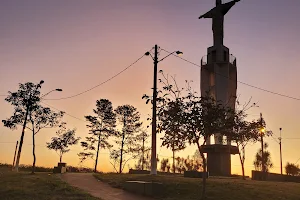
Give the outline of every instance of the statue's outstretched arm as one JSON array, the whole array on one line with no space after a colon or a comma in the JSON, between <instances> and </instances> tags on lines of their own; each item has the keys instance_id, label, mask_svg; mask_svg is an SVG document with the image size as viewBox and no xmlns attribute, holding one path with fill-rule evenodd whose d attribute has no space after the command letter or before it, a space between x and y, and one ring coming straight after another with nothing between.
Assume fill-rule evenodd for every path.
<instances>
[{"instance_id":1,"label":"statue's outstretched arm","mask_svg":"<svg viewBox=\"0 0 300 200\"><path fill-rule=\"evenodd\" d=\"M199 17L199 19L204 18L213 18L213 9L204 14Z\"/></svg>"},{"instance_id":2,"label":"statue's outstretched arm","mask_svg":"<svg viewBox=\"0 0 300 200\"><path fill-rule=\"evenodd\" d=\"M231 6L234 6L236 2L239 2L241 0L233 0L233 1L223 4L222 7L223 7L222 10L223 15L226 15L228 11L233 7Z\"/></svg>"}]
</instances>

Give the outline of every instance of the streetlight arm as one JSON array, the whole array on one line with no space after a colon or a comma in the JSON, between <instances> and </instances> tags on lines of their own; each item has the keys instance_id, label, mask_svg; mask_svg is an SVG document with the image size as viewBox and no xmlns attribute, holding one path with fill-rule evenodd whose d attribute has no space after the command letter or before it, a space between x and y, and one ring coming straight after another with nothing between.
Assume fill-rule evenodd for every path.
<instances>
[{"instance_id":1,"label":"streetlight arm","mask_svg":"<svg viewBox=\"0 0 300 200\"><path fill-rule=\"evenodd\" d=\"M57 91L61 92L63 90L61 89L54 89L45 94L40 97L40 99L41 99L49 94L54 91Z\"/></svg>"},{"instance_id":2,"label":"streetlight arm","mask_svg":"<svg viewBox=\"0 0 300 200\"><path fill-rule=\"evenodd\" d=\"M154 58L150 52L146 52L145 55L148 56L150 55L154 62Z\"/></svg>"},{"instance_id":3,"label":"streetlight arm","mask_svg":"<svg viewBox=\"0 0 300 200\"><path fill-rule=\"evenodd\" d=\"M175 53L177 51L175 51L171 53L158 61L159 62L160 62L171 55Z\"/></svg>"}]
</instances>

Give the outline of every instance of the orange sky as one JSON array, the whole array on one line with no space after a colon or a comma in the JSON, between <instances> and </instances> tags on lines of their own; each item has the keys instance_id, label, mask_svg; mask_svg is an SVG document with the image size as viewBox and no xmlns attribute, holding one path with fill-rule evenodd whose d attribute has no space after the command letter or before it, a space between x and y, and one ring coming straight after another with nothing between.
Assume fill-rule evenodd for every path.
<instances>
[{"instance_id":1,"label":"orange sky","mask_svg":"<svg viewBox=\"0 0 300 200\"><path fill-rule=\"evenodd\" d=\"M184 52L184 58L199 64L201 57L205 55L207 47L212 46L211 20L197 20L197 18L213 7L211 0L196 0L180 1L169 0L161 1L157 0L148 2L135 0L121 1L116 0L90 1L69 0L39 1L35 0L21 1L5 1L1 2L0 13L0 72L0 95L17 90L18 84L29 81L38 82L42 79L46 82L43 87L44 93L55 88L63 88L63 93L52 93L48 98L59 98L76 94L102 82L119 72L142 55L156 44L169 51L180 50ZM298 42L300 13L296 9L300 6L300 2L292 0L280 1L254 0L239 2L225 17L225 44L237 58L238 80L287 95L299 97L298 90L299 81L298 53L300 49ZM141 113L144 121L152 110L141 98L144 93L151 94L153 67L151 58L145 56L141 61L115 79L83 95L71 99L45 102L83 120L85 115L91 114L97 99L104 98L110 99L115 107L124 104L133 104ZM241 95L241 101L246 101L251 97L260 106L249 111L250 118L257 118L262 111L269 129L273 130L275 137L279 137L279 127L283 127L282 138L299 138L300 126L298 122L300 102L264 92L238 83L238 95ZM200 69L183 61L171 56L159 64L159 68L171 75L176 75L179 84L184 84L184 80L193 80L193 89L200 90ZM12 162L15 144L20 137L21 130L12 131L0 125L0 162ZM44 130L37 135L37 165L54 166L58 160L58 156L44 147L46 142L55 134L55 130ZM300 155L296 150L300 139L283 139L283 165L287 162L296 162ZM271 138L267 138L274 166L272 171L279 172L279 145ZM69 128L77 128L78 136L85 137L88 131L84 122L65 115ZM31 149L31 135L26 133L22 155L21 163L31 164L32 160ZM253 167L252 162L260 144L258 143L247 147L246 156L246 171L248 175ZM82 149L76 145L63 159L70 165L77 165L79 161L76 154ZM108 151L101 151L98 169L107 171L111 170ZM12 107L2 99L0 103L0 120L11 115ZM238 156L232 156L232 173L241 173ZM171 156L171 151L158 147L158 154L162 156ZM185 156L193 154L196 148L192 146L179 154ZM281 10L280 16L276 10ZM86 164L91 166L91 161Z\"/></svg>"}]
</instances>

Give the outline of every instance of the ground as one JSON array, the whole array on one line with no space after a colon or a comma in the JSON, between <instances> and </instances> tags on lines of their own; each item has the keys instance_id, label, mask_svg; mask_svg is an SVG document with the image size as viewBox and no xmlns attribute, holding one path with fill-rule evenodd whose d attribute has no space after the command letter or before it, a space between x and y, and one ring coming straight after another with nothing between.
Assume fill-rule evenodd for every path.
<instances>
[{"instance_id":1,"label":"ground","mask_svg":"<svg viewBox=\"0 0 300 200\"><path fill-rule=\"evenodd\" d=\"M3 200L66 200L99 200L99 198L92 197L92 196L80 190L70 186L64 182L56 175L45 173L37 173L34 175L32 175L27 172L22 172L18 173L14 172L10 172L6 170L0 170L0 199Z\"/></svg>"},{"instance_id":2,"label":"ground","mask_svg":"<svg viewBox=\"0 0 300 200\"><path fill-rule=\"evenodd\" d=\"M61 175L61 178L68 183L73 186L81 189L96 197L101 197L101 199L106 200L154 200L151 198L145 197L143 196L130 193L121 189L111 187L108 184L98 180L90 173L67 173Z\"/></svg>"},{"instance_id":3,"label":"ground","mask_svg":"<svg viewBox=\"0 0 300 200\"><path fill-rule=\"evenodd\" d=\"M280 200L284 199L293 200L300 200L300 183L265 182L248 180L243 180L236 178L209 178L207 184L207 200L234 200L238 199L249 200L257 199L268 200ZM185 178L181 176L161 175L154 176L148 175L115 174L95 174L94 176L99 179L110 184L111 186L115 187L122 188L125 181L130 180L152 181L164 183L164 194L161 196L155 197L161 200L196 200L200 199L201 185L202 184L201 179Z\"/></svg>"}]
</instances>

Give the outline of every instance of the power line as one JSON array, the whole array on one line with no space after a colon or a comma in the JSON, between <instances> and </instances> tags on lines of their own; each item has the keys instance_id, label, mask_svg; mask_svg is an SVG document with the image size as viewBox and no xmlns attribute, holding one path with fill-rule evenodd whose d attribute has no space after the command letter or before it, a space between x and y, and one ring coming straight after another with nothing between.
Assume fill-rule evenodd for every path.
<instances>
[{"instance_id":1,"label":"power line","mask_svg":"<svg viewBox=\"0 0 300 200\"><path fill-rule=\"evenodd\" d=\"M128 66L113 76L99 84L91 88L77 94L66 97L55 99L43 99L46 100L61 100L73 98L79 96L92 90L100 86L101 86L115 78L127 70L135 64L145 56L144 53L142 56Z\"/></svg>"},{"instance_id":2,"label":"power line","mask_svg":"<svg viewBox=\"0 0 300 200\"><path fill-rule=\"evenodd\" d=\"M48 104L44 102L41 102L41 103L46 105L58 111L65 112L63 113L73 118L83 122L88 123L86 121L72 115L67 113L68 112L63 111Z\"/></svg>"},{"instance_id":3,"label":"power line","mask_svg":"<svg viewBox=\"0 0 300 200\"><path fill-rule=\"evenodd\" d=\"M247 86L253 88L269 93L283 97L291 99L300 101L300 98L298 98L290 96L276 92L272 91L259 87L240 81L236 81L239 83ZM199 65L188 60L174 54L171 54L174 56L180 59L193 65L201 68L201 65ZM225 78L230 79L230 78L221 74L215 72L216 75L217 73L217 75L225 77ZM168 53L172 53L171 52L164 49L161 49L164 51Z\"/></svg>"}]
</instances>

